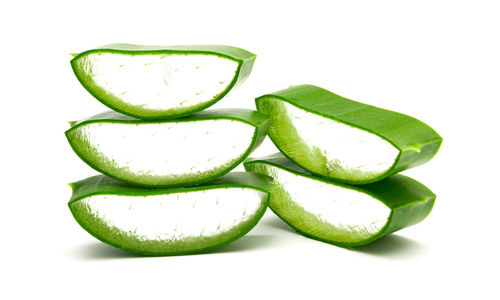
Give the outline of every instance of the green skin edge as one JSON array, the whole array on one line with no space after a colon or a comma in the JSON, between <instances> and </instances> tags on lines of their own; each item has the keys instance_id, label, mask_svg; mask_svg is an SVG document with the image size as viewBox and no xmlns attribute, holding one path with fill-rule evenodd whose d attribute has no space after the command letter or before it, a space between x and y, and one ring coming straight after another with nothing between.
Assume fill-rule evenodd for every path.
<instances>
[{"instance_id":1,"label":"green skin edge","mask_svg":"<svg viewBox=\"0 0 500 300\"><path fill-rule=\"evenodd\" d=\"M245 235L260 221L266 210L271 192L274 186L270 177L259 174L240 172L234 172L221 177L209 183L197 186L165 189L146 189L135 187L103 175L98 175L70 184L73 192L68 205L73 216L79 225L90 234L99 240L114 247L144 256L172 256L205 253L232 243ZM198 243L203 246L197 247L197 238L190 238L186 244L194 248L190 250L176 251L171 249L164 243L156 241L141 241L125 235L117 236L118 228L111 228L104 223L96 220L78 209L78 201L94 195L109 195L140 196L159 195L197 191L232 187L254 189L267 193L267 198L252 219L233 228L229 231L209 238Z\"/></svg>"},{"instance_id":2,"label":"green skin edge","mask_svg":"<svg viewBox=\"0 0 500 300\"><path fill-rule=\"evenodd\" d=\"M425 163L432 159L438 151L443 139L430 127L424 123L410 116L357 102L340 96L313 85L299 85L255 98L257 110L270 116L271 124L269 131L269 137L280 151L288 158L309 172L316 175L346 183L359 185L377 182L392 175ZM280 122L273 120L273 115L268 112L269 100L281 100L306 111L362 130L376 135L392 144L399 152L394 164L384 173L376 177L365 180L352 180L339 178L332 174L328 174L323 170L315 170L300 158L290 156L279 142L276 136L274 123Z\"/></svg>"},{"instance_id":3,"label":"green skin edge","mask_svg":"<svg viewBox=\"0 0 500 300\"><path fill-rule=\"evenodd\" d=\"M255 111L244 109L234 108L230 109L206 110L185 118L166 121L150 121L140 120L111 111L102 113L84 120L75 122L69 122L72 127L65 132L66 137L73 150L81 160L97 171L116 179L135 185L145 187L169 187L193 185L211 181L229 172L245 160L262 142L265 139L269 125L269 119L264 115ZM83 148L87 152L86 144L82 145L73 137L73 133L78 127L93 123L107 123L140 124L178 122L190 122L202 120L216 120L219 119L225 119L239 121L255 127L255 129L250 146L244 154L231 165L226 168L214 173L210 176L205 178L201 178L175 183L161 182L161 178L154 183L143 183L131 180L125 176L121 175L122 171L118 170L115 172L106 170L93 162L93 159L83 153L79 148ZM100 159L94 159L99 161Z\"/></svg>"},{"instance_id":4,"label":"green skin edge","mask_svg":"<svg viewBox=\"0 0 500 300\"><path fill-rule=\"evenodd\" d=\"M280 153L277 153L266 157L255 159L251 158L244 162L245 169L249 172L253 172L266 175L262 170L267 165L273 166L296 175L318 181L365 193L377 199L391 209L391 212L384 227L377 233L367 239L355 242L340 242L333 239L328 239L320 237L305 231L295 224L305 220L296 220L291 217L279 214L279 209L276 205L283 201L276 198L278 194L287 193L275 182L277 186L271 194L271 198L269 204L270 209L281 219L299 233L307 237L338 246L349 248L366 245L384 236L406 227L416 224L423 220L428 216L432 209L435 201L436 195L421 183L408 177L398 174L390 177L378 182L361 186L353 186L318 177L311 174L289 160ZM302 213L310 214L302 209Z\"/></svg>"},{"instance_id":5,"label":"green skin edge","mask_svg":"<svg viewBox=\"0 0 500 300\"><path fill-rule=\"evenodd\" d=\"M244 82L251 72L256 56L256 55L240 48L230 46L218 45L197 45L175 46L150 46L127 44L109 44L96 49L88 50L78 54L70 53L74 57L71 61L71 65L74 73L77 79L88 92L99 101L113 110L136 118L148 120L171 119L187 116L205 109L216 103L221 99L234 87ZM127 104L121 100L115 95L111 95L93 82L92 78L78 68L78 60L91 53L113 53L133 55L150 54L164 55L167 54L198 54L213 55L229 59L237 62L238 66L233 79L226 89L206 103L188 110L180 112L176 112L174 108L166 110L145 109L134 105Z\"/></svg>"}]
</instances>

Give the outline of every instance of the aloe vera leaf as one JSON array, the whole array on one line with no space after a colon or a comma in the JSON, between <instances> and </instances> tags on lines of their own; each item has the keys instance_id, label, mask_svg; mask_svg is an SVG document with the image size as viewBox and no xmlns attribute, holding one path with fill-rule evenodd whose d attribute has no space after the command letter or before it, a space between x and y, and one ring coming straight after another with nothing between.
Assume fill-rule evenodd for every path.
<instances>
[{"instance_id":1,"label":"aloe vera leaf","mask_svg":"<svg viewBox=\"0 0 500 300\"><path fill-rule=\"evenodd\" d=\"M207 108L221 99L234 87L240 84L249 76L256 56L248 51L236 47L217 45L159 46L146 46L127 44L112 44L83 52L75 56L71 61L71 65L77 78L87 91L105 105L118 112L141 119L170 119L189 115Z\"/></svg>"},{"instance_id":2,"label":"aloe vera leaf","mask_svg":"<svg viewBox=\"0 0 500 300\"><path fill-rule=\"evenodd\" d=\"M268 115L272 121L269 130L269 137L284 155L311 173L351 184L363 184L375 182L404 170L426 163L436 154L443 139L430 127L415 118L402 114L353 101L312 85L300 85L256 98L256 106L259 111Z\"/></svg>"},{"instance_id":3,"label":"aloe vera leaf","mask_svg":"<svg viewBox=\"0 0 500 300\"><path fill-rule=\"evenodd\" d=\"M82 121L71 123L72 127L65 133L69 143L77 155L91 167L104 174L139 186L154 187L196 184L212 180L230 171L242 162L253 150L257 148L266 136L269 122L267 116L255 111L243 109L204 110L189 117L174 120L150 121L140 120L111 111L103 113Z\"/></svg>"},{"instance_id":4,"label":"aloe vera leaf","mask_svg":"<svg viewBox=\"0 0 500 300\"><path fill-rule=\"evenodd\" d=\"M436 196L422 184L408 177L397 174L376 183L358 186L349 185L315 176L295 164L280 153L268 157L255 159L248 159L244 164L246 171L267 175L273 178L276 188L272 191L269 207L282 219L297 231L308 237L343 247L353 247L367 244L383 236L419 222L426 218L432 209Z\"/></svg>"},{"instance_id":5,"label":"aloe vera leaf","mask_svg":"<svg viewBox=\"0 0 500 300\"><path fill-rule=\"evenodd\" d=\"M94 176L71 184L73 192L68 205L76 221L91 235L105 243L132 252L145 255L179 255L202 252L229 244L248 233L260 220L266 209L270 192L273 188L272 179L264 175L241 172L233 172L225 175L211 182L197 186L162 189L146 189L134 186L103 175Z\"/></svg>"}]
</instances>

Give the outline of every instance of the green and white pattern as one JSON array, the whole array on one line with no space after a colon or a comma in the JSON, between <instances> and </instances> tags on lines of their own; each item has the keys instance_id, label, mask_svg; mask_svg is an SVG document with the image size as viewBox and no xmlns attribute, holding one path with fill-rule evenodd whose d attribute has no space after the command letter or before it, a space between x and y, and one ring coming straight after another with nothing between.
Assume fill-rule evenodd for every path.
<instances>
[{"instance_id":1,"label":"green and white pattern","mask_svg":"<svg viewBox=\"0 0 500 300\"><path fill-rule=\"evenodd\" d=\"M176 255L201 252L228 244L247 233L260 219L266 210L269 194L273 187L271 178L259 174L241 173L230 173L212 182L195 187L162 189L145 189L128 185L112 178L101 175L88 178L72 184L73 194L68 204L73 215L79 224L92 235L104 242L122 249L146 255Z\"/></svg>"},{"instance_id":2,"label":"green and white pattern","mask_svg":"<svg viewBox=\"0 0 500 300\"><path fill-rule=\"evenodd\" d=\"M306 170L317 175L352 184L363 184L375 182L406 169L425 163L436 154L443 139L434 130L425 124L409 116L360 103L347 99L315 86L301 85L262 96L256 99L257 109L271 118L269 136L282 153Z\"/></svg>"},{"instance_id":3,"label":"green and white pattern","mask_svg":"<svg viewBox=\"0 0 500 300\"><path fill-rule=\"evenodd\" d=\"M84 87L97 99L112 109L128 115L143 119L159 119L174 118L191 114L209 107L227 94L234 86L244 81L250 73L255 59L255 55L242 49L229 46L206 45L192 46L145 46L125 44L113 44L86 51L77 55L71 62L74 73Z\"/></svg>"},{"instance_id":4,"label":"green and white pattern","mask_svg":"<svg viewBox=\"0 0 500 300\"><path fill-rule=\"evenodd\" d=\"M74 151L93 168L109 176L131 183L144 186L167 186L199 183L211 180L228 172L244 160L262 141L267 133L268 119L262 114L254 111L242 109L230 109L228 110L211 110L198 113L190 117L168 121L142 121L113 112L107 112L74 124L66 133L67 138Z\"/></svg>"},{"instance_id":5,"label":"green and white pattern","mask_svg":"<svg viewBox=\"0 0 500 300\"><path fill-rule=\"evenodd\" d=\"M247 171L263 174L272 177L277 186L272 193L269 207L283 220L299 232L307 236L333 244L349 247L366 244L385 235L410 225L418 223L430 213L436 196L423 185L412 179L401 175L394 175L379 182L361 186L352 186L320 178L312 175L279 153L262 159L250 159L245 162L245 167Z\"/></svg>"}]
</instances>

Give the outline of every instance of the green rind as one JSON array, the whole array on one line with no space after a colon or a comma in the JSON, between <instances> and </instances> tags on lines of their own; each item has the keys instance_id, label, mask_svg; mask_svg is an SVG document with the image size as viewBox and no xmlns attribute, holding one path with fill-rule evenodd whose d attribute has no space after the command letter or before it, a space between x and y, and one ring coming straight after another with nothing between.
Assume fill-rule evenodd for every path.
<instances>
[{"instance_id":1,"label":"green rind","mask_svg":"<svg viewBox=\"0 0 500 300\"><path fill-rule=\"evenodd\" d=\"M69 203L88 196L98 194L108 194L123 195L140 196L157 195L164 194L166 190L170 193L179 192L202 190L208 187L215 187L219 188L235 186L256 188L260 190L269 192L273 189L274 185L269 177L259 174L253 174L245 172L231 172L220 177L212 181L194 186L186 187L176 187L165 189L146 189L128 184L124 182L105 175L98 175L90 177L80 181L74 182L69 184L73 192L71 197Z\"/></svg>"},{"instance_id":2,"label":"green rind","mask_svg":"<svg viewBox=\"0 0 500 300\"><path fill-rule=\"evenodd\" d=\"M269 119L264 115L259 112L245 109L234 108L232 109L227 109L209 110L197 113L189 117L172 120L155 121L151 120L147 121L141 120L112 111L108 111L80 121L70 122L73 126L65 132L66 137L73 150L81 160L97 171L116 179L135 185L145 187L169 187L185 185L193 185L211 181L229 172L245 160L262 142L265 138L269 125ZM120 174L122 172L116 172L108 169L93 162L94 158L90 156L86 148L86 144L81 142L77 137L76 131L79 127L94 123L113 123L138 124L180 122L193 122L201 120L215 120L218 119L225 119L239 121L253 126L255 129L251 144L245 153L231 165L226 168L214 173L209 177L179 182L164 182L159 179L153 182L140 182L129 178Z\"/></svg>"},{"instance_id":3,"label":"green rind","mask_svg":"<svg viewBox=\"0 0 500 300\"><path fill-rule=\"evenodd\" d=\"M71 65L74 73L78 80L82 85L92 96L105 105L114 110L126 115L145 120L173 119L189 115L204 110L217 102L221 99L234 87L243 83L250 74L256 57L256 55L243 49L235 47L222 45L197 45L175 46L151 46L127 44L110 44L98 48L85 51L74 56L71 61ZM163 110L147 109L132 105L128 105L115 96L109 94L102 88L94 84L92 78L80 70L77 63L79 59L91 53L98 53L101 52L116 53L133 55L138 54L201 54L214 55L230 59L238 63L238 67L236 71L235 76L227 88L211 100L203 104L186 111L175 112L175 109Z\"/></svg>"},{"instance_id":4,"label":"green rind","mask_svg":"<svg viewBox=\"0 0 500 300\"><path fill-rule=\"evenodd\" d=\"M316 175L334 179L348 184L366 184L376 182L399 172L425 163L432 159L438 151L443 139L430 127L424 123L410 116L357 102L337 95L319 87L311 85L300 85L261 96L255 99L257 110L271 117L271 125L269 129L269 135L272 141L283 154L306 170ZM279 99L306 111L374 134L391 143L400 152L393 165L383 174L367 180L350 180L334 177L311 167L299 157L293 157L287 152L276 138L278 134L273 126L273 115L266 111L265 104L270 99Z\"/></svg>"},{"instance_id":5,"label":"green rind","mask_svg":"<svg viewBox=\"0 0 500 300\"><path fill-rule=\"evenodd\" d=\"M271 195L269 206L272 211L298 232L308 237L332 244L344 247L353 247L365 245L386 235L401 229L418 223L426 218L432 209L436 196L426 187L417 181L403 175L397 174L378 182L361 186L353 186L317 177L296 165L281 154L277 153L263 158L249 159L244 163L245 169L250 172L256 172L266 175L263 166L268 165L276 167L299 176L322 182L365 193L379 200L391 210L391 212L386 224L379 232L367 239L355 242L340 242L332 238L325 238L317 235L311 230L304 230L306 219L296 220L286 215L287 208L277 207L277 204L286 202L278 197L287 197L282 193L287 193L279 185L279 183L275 182L277 186Z\"/></svg>"},{"instance_id":6,"label":"green rind","mask_svg":"<svg viewBox=\"0 0 500 300\"><path fill-rule=\"evenodd\" d=\"M207 252L214 249L222 247L237 240L249 232L259 221L265 213L271 192L274 187L272 179L264 175L239 172L235 172L223 176L212 182L198 186L166 189L144 189L135 187L103 175L98 175L70 184L73 192L68 205L73 216L80 226L90 234L101 241L112 246L141 255L154 256L166 256L183 255ZM98 222L87 215L78 206L79 200L95 195L110 195L143 196L179 193L231 187L236 187L256 189L267 193L267 198L252 219L235 227L228 232L198 241L200 245L206 245L185 251L174 251L167 249L169 244L156 241L139 241L123 234L119 234L117 230ZM193 238L187 242L196 244L197 240Z\"/></svg>"}]
</instances>

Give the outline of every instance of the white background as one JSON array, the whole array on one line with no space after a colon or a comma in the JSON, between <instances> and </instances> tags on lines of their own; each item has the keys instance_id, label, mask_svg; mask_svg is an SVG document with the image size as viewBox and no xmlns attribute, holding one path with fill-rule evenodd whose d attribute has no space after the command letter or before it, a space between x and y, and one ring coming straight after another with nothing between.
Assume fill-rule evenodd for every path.
<instances>
[{"instance_id":1,"label":"white background","mask_svg":"<svg viewBox=\"0 0 500 300\"><path fill-rule=\"evenodd\" d=\"M300 299L420 299L453 298L498 299L499 237L499 170L498 112L500 97L500 23L498 1L270 1L86 1L7 1L0 3L1 53L0 59L1 141L0 156L1 196L0 223L1 233L0 298L5 299L167 299ZM432 162L404 173L422 182L438 195L434 209L426 220L363 248L348 250L305 238L296 234L269 212L253 231L233 244L209 254L178 257L148 258L136 257L98 242L78 226L66 205L71 193L67 183L96 173L78 159L65 140L66 121L83 118L105 110L104 106L90 96L75 79L69 64L70 54L113 42L145 44L226 44L242 47L258 55L252 74L245 84L218 103L217 107L254 107L253 99L261 94L303 83L315 84L352 99L411 115L431 125L445 139L441 149ZM273 145L268 140L253 156L274 152Z\"/></svg>"}]
</instances>

